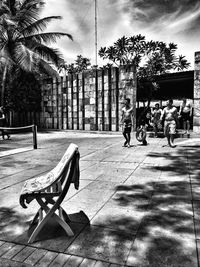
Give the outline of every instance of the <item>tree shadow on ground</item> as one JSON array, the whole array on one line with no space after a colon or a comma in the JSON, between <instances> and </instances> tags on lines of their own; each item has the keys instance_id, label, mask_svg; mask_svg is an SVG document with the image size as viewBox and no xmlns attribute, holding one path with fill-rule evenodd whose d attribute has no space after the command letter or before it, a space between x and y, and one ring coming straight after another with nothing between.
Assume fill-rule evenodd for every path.
<instances>
[{"instance_id":1,"label":"tree shadow on ground","mask_svg":"<svg viewBox=\"0 0 200 267\"><path fill-rule=\"evenodd\" d=\"M6 240L13 241L16 236L24 232L24 229L27 229L29 224L29 222L27 222L24 215L19 213L11 208L4 207L0 207L0 237L2 240Z\"/></svg>"},{"instance_id":2,"label":"tree shadow on ground","mask_svg":"<svg viewBox=\"0 0 200 267\"><path fill-rule=\"evenodd\" d=\"M191 187L189 176L195 170L194 180L197 181L199 174L198 168L200 161L197 150L191 148L180 148L175 150L176 156L171 153L149 153L147 157L154 157L157 163L156 159L162 158L166 158L166 165L153 165L146 167L151 171L161 171L161 178L152 182L152 179L144 178L141 174L141 179L137 179L132 185L126 184L120 185L115 188L116 192L112 199L115 203L109 214L107 214L101 222L92 223L90 227L85 229L74 242L70 245L66 251L70 253L76 253L81 256L94 257L116 263L125 264L128 266L147 267L163 267L173 266L190 267L197 266L197 256L194 230ZM121 216L115 216L114 206L118 206L121 210ZM122 212L126 209L126 213Z\"/></svg>"},{"instance_id":3,"label":"tree shadow on ground","mask_svg":"<svg viewBox=\"0 0 200 267\"><path fill-rule=\"evenodd\" d=\"M140 181L129 185L119 185L116 189L116 195L115 200L119 206L132 206L139 211L146 210L137 231L136 236L129 254L125 261L131 266L197 266L196 248L194 231L193 216L191 187L192 183L200 183L200 173L199 169L200 164L199 153L193 148L184 147L176 150L176 157L170 153L151 153L147 156L155 158L155 162L160 157L165 158L167 163L171 162L170 165L154 166L147 166L151 170L157 170L162 172L161 178L156 182L143 182L143 176ZM111 222L108 224L125 224L129 230L134 224L135 218L134 217ZM193 181L190 185L189 175L192 176ZM149 198L149 202L143 203L145 198Z\"/></svg>"},{"instance_id":4,"label":"tree shadow on ground","mask_svg":"<svg viewBox=\"0 0 200 267\"><path fill-rule=\"evenodd\" d=\"M156 159L165 158L168 163L170 160L170 166L166 164L146 167L151 171L160 170L162 174L159 180L152 181L147 178L145 182L142 176L130 185L123 184L116 187L116 192L111 200L120 211L119 216L115 216L114 208L98 223L89 225L89 223L82 224L82 228L75 229L75 237L70 238L65 235L57 236L55 230L55 236L46 235L50 238L46 241L36 242L34 246L60 251L81 257L92 258L129 266L146 267L166 267L170 266L177 267L190 267L197 266L196 246L194 232L192 203L191 186L188 174L192 177L192 181L198 185L200 182L200 172L199 168L200 164L199 153L193 147L180 147L175 150L176 156L171 153L149 153L148 156ZM5 216L4 223L7 215L14 218L10 220L20 224L25 222L22 216L18 214L9 213ZM74 217L73 223L81 225L81 221ZM1 225L2 232L5 225Z\"/></svg>"}]
</instances>

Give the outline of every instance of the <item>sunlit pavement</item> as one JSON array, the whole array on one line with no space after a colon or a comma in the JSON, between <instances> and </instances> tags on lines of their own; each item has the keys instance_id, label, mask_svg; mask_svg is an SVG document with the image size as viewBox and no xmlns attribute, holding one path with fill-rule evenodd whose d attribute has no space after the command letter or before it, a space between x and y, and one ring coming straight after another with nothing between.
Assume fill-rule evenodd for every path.
<instances>
[{"instance_id":1,"label":"sunlit pavement","mask_svg":"<svg viewBox=\"0 0 200 267\"><path fill-rule=\"evenodd\" d=\"M31 135L21 136L13 136L11 141L0 141L0 161L1 165L0 178L0 266L96 266L107 266L111 267L120 266L153 267L170 266L179 267L188 267L199 266L198 251L200 244L200 151L200 138L179 138L175 140L177 147L173 148L166 146L166 138L148 138L148 146L143 146L132 135L132 144L130 148L122 147L124 140L120 134L108 134L61 131L51 131L38 133L38 150L31 149ZM71 220L70 224L75 234L73 237L69 237L56 225L47 227L41 233L38 240L31 244L27 244L28 239L30 222L38 208L37 203L32 201L26 210L19 205L19 194L25 180L49 171L57 164L70 143L78 144L81 157L80 164L81 174L79 191L75 190L72 185L62 205L68 213Z\"/></svg>"}]
</instances>

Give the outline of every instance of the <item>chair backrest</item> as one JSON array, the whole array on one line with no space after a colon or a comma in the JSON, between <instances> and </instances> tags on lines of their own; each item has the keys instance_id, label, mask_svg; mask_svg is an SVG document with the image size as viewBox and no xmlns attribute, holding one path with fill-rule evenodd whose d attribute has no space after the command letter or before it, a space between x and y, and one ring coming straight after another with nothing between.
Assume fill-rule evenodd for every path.
<instances>
[{"instance_id":1,"label":"chair backrest","mask_svg":"<svg viewBox=\"0 0 200 267\"><path fill-rule=\"evenodd\" d=\"M56 166L56 167L46 174L35 178L30 179L25 182L20 194L21 195L19 196L28 194L35 193L43 192L50 187L55 183L61 183L61 185L65 186L66 181L69 177L69 183L73 182L74 183L77 181L73 180L74 168L80 168L75 165L75 161L77 157L79 158L78 146L72 143L70 145L63 156L60 161Z\"/></svg>"}]
</instances>

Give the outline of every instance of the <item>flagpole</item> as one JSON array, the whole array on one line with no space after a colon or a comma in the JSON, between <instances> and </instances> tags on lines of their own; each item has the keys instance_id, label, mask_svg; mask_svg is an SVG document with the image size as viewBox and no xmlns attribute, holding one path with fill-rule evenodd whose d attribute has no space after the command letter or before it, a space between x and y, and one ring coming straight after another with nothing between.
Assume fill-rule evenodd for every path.
<instances>
[{"instance_id":1,"label":"flagpole","mask_svg":"<svg viewBox=\"0 0 200 267\"><path fill-rule=\"evenodd\" d=\"M97 58L97 0L95 0L95 65L97 66L98 65Z\"/></svg>"}]
</instances>

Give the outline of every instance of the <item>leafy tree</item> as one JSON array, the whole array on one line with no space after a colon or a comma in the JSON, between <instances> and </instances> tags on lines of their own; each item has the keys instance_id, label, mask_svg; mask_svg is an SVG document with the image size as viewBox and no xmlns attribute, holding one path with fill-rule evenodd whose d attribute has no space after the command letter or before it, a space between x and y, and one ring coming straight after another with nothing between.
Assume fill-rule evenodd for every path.
<instances>
[{"instance_id":1,"label":"leafy tree","mask_svg":"<svg viewBox=\"0 0 200 267\"><path fill-rule=\"evenodd\" d=\"M122 65L131 64L135 65L138 71L139 77L151 77L174 70L182 70L187 68L191 65L187 61L184 56L180 56L176 57L175 53L177 49L177 45L173 43L167 44L163 42L153 41L146 41L145 36L139 35L135 35L137 36L127 37L124 36L116 41L112 46L108 47L102 47L99 51L99 56L112 62L118 66ZM141 63L143 64L141 67Z\"/></svg>"},{"instance_id":2,"label":"leafy tree","mask_svg":"<svg viewBox=\"0 0 200 267\"><path fill-rule=\"evenodd\" d=\"M58 50L49 46L50 43L55 42L59 37L66 36L72 40L72 36L68 33L54 32L44 32L49 22L60 19L60 16L51 16L43 18L38 17L45 3L41 0L2 0L0 6L0 30L1 34L0 39L0 66L2 74L1 103L2 106L4 103L4 94L8 72L12 71L12 67L25 70L26 71L35 73L42 72L45 72L55 76L55 72L49 63L49 62L57 67L62 59L62 56Z\"/></svg>"},{"instance_id":3,"label":"leafy tree","mask_svg":"<svg viewBox=\"0 0 200 267\"><path fill-rule=\"evenodd\" d=\"M100 48L99 52L99 56L103 58L103 59L107 59L117 65L117 66L129 64L133 64L137 66L141 60L141 57L145 55L145 37L141 35L136 35L138 36L126 37L124 36L116 41L112 46L108 47L109 48L105 47Z\"/></svg>"},{"instance_id":4,"label":"leafy tree","mask_svg":"<svg viewBox=\"0 0 200 267\"><path fill-rule=\"evenodd\" d=\"M181 55L177 57L176 55L177 45L173 43L167 44L163 42L153 41L146 41L145 36L139 35L128 37L124 36L116 41L112 46L108 47L102 47L99 51L99 56L110 61L118 66L122 65L131 64L136 67L139 84L143 79L150 81L151 85L148 105L150 104L150 100L152 93L152 91L157 89L158 85L156 82L156 76L162 74L172 71L176 70L178 71L186 69L190 66L185 57Z\"/></svg>"},{"instance_id":5,"label":"leafy tree","mask_svg":"<svg viewBox=\"0 0 200 267\"><path fill-rule=\"evenodd\" d=\"M60 64L59 68L59 72L65 71L65 72L73 74L76 74L88 69L91 65L90 59L87 58L82 56L83 55L77 55L77 58L74 63L68 64L66 64L63 60Z\"/></svg>"},{"instance_id":6,"label":"leafy tree","mask_svg":"<svg viewBox=\"0 0 200 267\"><path fill-rule=\"evenodd\" d=\"M17 111L39 111L41 107L40 105L41 101L41 87L39 79L34 73L28 72L25 71L21 69L17 73L15 72L13 73L12 82L7 89L5 93L5 102L7 109L11 109Z\"/></svg>"}]
</instances>

